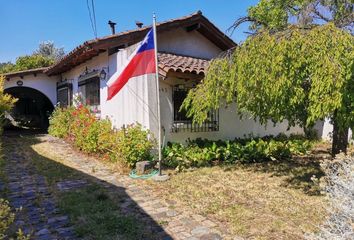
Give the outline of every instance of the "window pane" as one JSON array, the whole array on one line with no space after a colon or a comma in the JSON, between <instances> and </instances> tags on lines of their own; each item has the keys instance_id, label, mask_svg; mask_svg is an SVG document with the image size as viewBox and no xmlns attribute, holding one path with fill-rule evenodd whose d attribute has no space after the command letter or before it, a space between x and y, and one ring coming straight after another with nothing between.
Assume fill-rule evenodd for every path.
<instances>
[{"instance_id":1,"label":"window pane","mask_svg":"<svg viewBox=\"0 0 354 240\"><path fill-rule=\"evenodd\" d=\"M68 88L62 88L57 90L57 101L60 105L61 106L67 106L69 105L68 98Z\"/></svg>"},{"instance_id":2,"label":"window pane","mask_svg":"<svg viewBox=\"0 0 354 240\"><path fill-rule=\"evenodd\" d=\"M82 102L87 105L92 106L101 104L100 103L100 82L99 78L95 77L96 78L89 79L79 83L79 91L81 94L82 98Z\"/></svg>"},{"instance_id":3,"label":"window pane","mask_svg":"<svg viewBox=\"0 0 354 240\"><path fill-rule=\"evenodd\" d=\"M180 111L182 104L187 95L187 90L181 89L175 89L173 94L174 112L174 120L177 121L187 121L191 119L186 116L186 111L184 110Z\"/></svg>"}]
</instances>

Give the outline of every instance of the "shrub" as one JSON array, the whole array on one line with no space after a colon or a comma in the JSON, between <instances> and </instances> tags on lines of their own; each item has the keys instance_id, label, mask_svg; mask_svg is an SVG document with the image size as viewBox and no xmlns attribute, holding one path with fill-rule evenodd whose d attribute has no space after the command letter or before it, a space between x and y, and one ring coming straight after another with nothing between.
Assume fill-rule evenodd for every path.
<instances>
[{"instance_id":1,"label":"shrub","mask_svg":"<svg viewBox=\"0 0 354 240\"><path fill-rule=\"evenodd\" d=\"M72 107L66 108L56 107L49 119L49 123L50 123L48 130L49 134L61 138L66 138L70 130L70 125L72 118L72 113L74 109Z\"/></svg>"},{"instance_id":2,"label":"shrub","mask_svg":"<svg viewBox=\"0 0 354 240\"><path fill-rule=\"evenodd\" d=\"M0 239L6 239L15 240L13 239L20 240L28 240L30 239L30 235L25 235L20 228L19 228L15 234L12 228L10 231L10 227L13 223L15 218L15 214L13 213L12 212L8 201L3 199L0 199ZM9 233L9 235L13 235L17 236L15 238L11 237L8 236L7 233L13 231L12 233Z\"/></svg>"},{"instance_id":3,"label":"shrub","mask_svg":"<svg viewBox=\"0 0 354 240\"><path fill-rule=\"evenodd\" d=\"M152 160L151 150L154 145L154 141L148 140L151 133L147 130L144 130L140 124L131 124L117 132L117 143L114 148L119 154L118 156L122 158L130 167L134 167L137 162L143 160L148 161Z\"/></svg>"},{"instance_id":4,"label":"shrub","mask_svg":"<svg viewBox=\"0 0 354 240\"><path fill-rule=\"evenodd\" d=\"M241 162L246 163L268 161L274 160L289 159L295 154L304 154L312 147L312 141L289 138L280 137L270 137L247 139L236 139L233 141L214 141L199 139L191 141L187 141L187 145L183 145L178 143L169 143L163 150L164 162L167 166L175 168L179 170L190 167L197 167L211 165L217 162L226 163L231 164L229 163Z\"/></svg>"},{"instance_id":5,"label":"shrub","mask_svg":"<svg viewBox=\"0 0 354 240\"><path fill-rule=\"evenodd\" d=\"M354 156L340 154L333 160L325 161L321 166L325 173L325 177L321 179L321 184L328 199L329 203L327 211L328 211L328 216L324 224L320 227L320 231L316 234L312 234L307 236L308 239L315 239L319 240L330 239L354 239L354 161Z\"/></svg>"},{"instance_id":6,"label":"shrub","mask_svg":"<svg viewBox=\"0 0 354 240\"><path fill-rule=\"evenodd\" d=\"M17 100L18 99L13 98L11 95L7 94L4 93L4 83L5 79L1 74L0 77L0 133L2 132L3 124L4 124L5 116L6 111L10 111Z\"/></svg>"},{"instance_id":7,"label":"shrub","mask_svg":"<svg viewBox=\"0 0 354 240\"><path fill-rule=\"evenodd\" d=\"M134 167L137 162L143 160L152 160L152 156L151 152L155 142L150 139L150 133L148 130L144 130L140 124L133 124L118 130L112 128L112 124L108 119L102 120L97 119L86 106L80 105L79 107L66 109L58 108L54 111L50 119L49 133L54 136L67 139L73 143L77 148L87 153L92 153L101 154L103 158L108 159L115 163L122 163L130 167Z\"/></svg>"},{"instance_id":8,"label":"shrub","mask_svg":"<svg viewBox=\"0 0 354 240\"><path fill-rule=\"evenodd\" d=\"M11 211L11 209L8 204L9 204L8 201L4 200L5 199L0 199L0 239L4 239L7 237L6 234L7 231L11 224L13 223L15 216Z\"/></svg>"}]
</instances>

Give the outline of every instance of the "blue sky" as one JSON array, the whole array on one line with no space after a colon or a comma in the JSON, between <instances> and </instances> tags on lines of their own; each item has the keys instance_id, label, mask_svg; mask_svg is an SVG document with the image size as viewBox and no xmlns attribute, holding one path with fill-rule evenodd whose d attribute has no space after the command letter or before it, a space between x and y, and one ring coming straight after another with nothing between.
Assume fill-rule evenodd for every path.
<instances>
[{"instance_id":1,"label":"blue sky","mask_svg":"<svg viewBox=\"0 0 354 240\"><path fill-rule=\"evenodd\" d=\"M15 61L16 57L21 55L30 54L36 49L40 42L48 40L54 41L57 46L62 47L68 52L83 42L94 38L93 32L90 23L86 2L85 0L0 0L0 62ZM126 1L110 0L95 0L96 17L98 37L111 34L107 23L109 19L117 23L117 32L135 28L135 20L141 21L147 25L151 24L153 11L157 14L158 21L166 20L190 14L199 10L223 31L232 25L233 21L239 17L246 15L248 7L257 3L257 0L178 0L173 1L159 0L130 0ZM232 38L237 42L244 40L246 36L243 32L248 30L245 24L233 34Z\"/></svg>"}]
</instances>

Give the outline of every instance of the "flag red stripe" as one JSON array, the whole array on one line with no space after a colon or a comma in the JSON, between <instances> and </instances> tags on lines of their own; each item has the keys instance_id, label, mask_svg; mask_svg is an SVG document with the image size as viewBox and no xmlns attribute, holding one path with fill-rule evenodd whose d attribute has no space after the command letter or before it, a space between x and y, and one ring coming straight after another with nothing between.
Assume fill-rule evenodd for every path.
<instances>
[{"instance_id":1,"label":"flag red stripe","mask_svg":"<svg viewBox=\"0 0 354 240\"><path fill-rule=\"evenodd\" d=\"M128 81L130 78L156 72L155 65L155 56L154 49L150 49L137 54L133 58L112 85L108 87L108 95L107 100L109 100L113 98L121 89Z\"/></svg>"}]
</instances>

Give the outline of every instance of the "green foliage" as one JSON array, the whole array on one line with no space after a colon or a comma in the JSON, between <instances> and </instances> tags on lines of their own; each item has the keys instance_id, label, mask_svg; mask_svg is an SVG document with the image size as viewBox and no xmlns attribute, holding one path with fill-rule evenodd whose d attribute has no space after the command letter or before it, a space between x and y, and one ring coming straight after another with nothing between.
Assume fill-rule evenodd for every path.
<instances>
[{"instance_id":1,"label":"green foliage","mask_svg":"<svg viewBox=\"0 0 354 240\"><path fill-rule=\"evenodd\" d=\"M30 235L25 235L20 228L14 235L16 235L16 238L10 237L7 234L12 235L8 233L11 225L13 224L15 218L15 214L12 212L8 201L1 198L0 201L0 240L6 239L15 240L13 239L20 240L28 240L30 239Z\"/></svg>"},{"instance_id":2,"label":"green foliage","mask_svg":"<svg viewBox=\"0 0 354 240\"><path fill-rule=\"evenodd\" d=\"M204 120L208 111L217 108L222 100L226 99L227 105L235 101L240 114L247 113L264 124L270 119L274 122L281 122L287 119L290 126L297 124L304 127L312 127L317 120L332 116L336 109L340 114L339 119L342 125L343 129L354 126L354 93L353 89L354 83L353 73L354 53L354 39L352 35L335 27L332 23L307 30L291 27L286 31L273 34L268 31L264 31L250 38L235 51L230 59L217 59L212 62L203 81L195 90L190 92L183 104L184 108L188 110L188 115L193 116L195 121L200 123Z\"/></svg>"},{"instance_id":3,"label":"green foliage","mask_svg":"<svg viewBox=\"0 0 354 240\"><path fill-rule=\"evenodd\" d=\"M0 75L0 134L2 131L2 129L5 118L5 113L6 111L10 111L13 106L17 100L18 99L13 98L11 95L7 94L4 93L4 83L5 79L4 77Z\"/></svg>"},{"instance_id":4,"label":"green foliage","mask_svg":"<svg viewBox=\"0 0 354 240\"><path fill-rule=\"evenodd\" d=\"M248 9L248 15L253 19L255 19L254 23L249 27L253 30L255 30L262 26L266 26L270 29L280 29L286 27L289 15L289 8L294 2L298 2L300 1L282 0L261 0L257 5L253 6Z\"/></svg>"},{"instance_id":5,"label":"green foliage","mask_svg":"<svg viewBox=\"0 0 354 240\"><path fill-rule=\"evenodd\" d=\"M64 138L68 137L69 129L72 118L72 113L75 109L70 107L65 109L66 108L57 107L52 113L52 114L49 119L49 123L50 123L48 130L49 134L60 138Z\"/></svg>"},{"instance_id":6,"label":"green foliage","mask_svg":"<svg viewBox=\"0 0 354 240\"><path fill-rule=\"evenodd\" d=\"M322 22L327 23L331 22L340 28L353 28L352 23L354 19L354 4L353 0L277 0L260 0L256 5L249 8L248 11L248 18L242 18L251 21L250 30L258 32L264 29L275 31L281 31L287 28L291 24L295 24L303 26L310 26ZM237 25L245 21L241 19Z\"/></svg>"},{"instance_id":7,"label":"green foliage","mask_svg":"<svg viewBox=\"0 0 354 240\"><path fill-rule=\"evenodd\" d=\"M152 161L152 156L150 152L153 146L154 141L148 141L150 133L148 130L143 130L141 124L132 124L124 128L117 132L117 136L118 142L110 148L116 150L117 153L118 151L120 156L130 167L134 167L137 162L143 160L148 161Z\"/></svg>"},{"instance_id":8,"label":"green foliage","mask_svg":"<svg viewBox=\"0 0 354 240\"><path fill-rule=\"evenodd\" d=\"M110 120L98 120L90 111L87 107L81 105L79 108L57 108L53 113L50 119L49 133L54 136L62 138L65 138L74 143L75 146L81 150L88 153L96 153L102 155L104 159L110 160L115 163L122 163L126 166L130 167L134 167L136 162L144 160L151 161L152 157L151 151L155 145L155 141L151 140L150 133L148 130L144 130L140 124L133 124L118 130L113 129Z\"/></svg>"},{"instance_id":9,"label":"green foliage","mask_svg":"<svg viewBox=\"0 0 354 240\"><path fill-rule=\"evenodd\" d=\"M30 69L42 67L46 67L52 65L54 62L54 60L48 57L42 56L44 55L35 54L33 55L21 56L17 58L15 66L15 70L17 71Z\"/></svg>"},{"instance_id":10,"label":"green foliage","mask_svg":"<svg viewBox=\"0 0 354 240\"><path fill-rule=\"evenodd\" d=\"M15 64L11 64L5 65L1 68L0 69L0 73L4 73L13 72L31 69L42 67L47 67L53 64L54 60L48 57L37 54L32 54L34 55L29 55L21 56L17 58Z\"/></svg>"},{"instance_id":11,"label":"green foliage","mask_svg":"<svg viewBox=\"0 0 354 240\"><path fill-rule=\"evenodd\" d=\"M170 143L163 149L164 163L168 166L180 170L191 167L209 166L218 163L227 163L227 164L239 162L244 163L261 162L268 161L283 160L291 158L295 154L305 154L312 146L312 142L302 138L286 137L280 135L276 137L253 138L247 139L236 139L233 141L214 141L198 139L189 142L185 145L177 143Z\"/></svg>"},{"instance_id":12,"label":"green foliage","mask_svg":"<svg viewBox=\"0 0 354 240\"><path fill-rule=\"evenodd\" d=\"M43 42L39 45L38 49L33 52L33 54L29 55L21 56L17 58L15 64L10 62L4 63L0 63L0 73L6 73L25 70L43 67L47 67L51 65L57 61L64 56L64 52L63 48L56 48L53 42L47 41L48 42Z\"/></svg>"},{"instance_id":13,"label":"green foliage","mask_svg":"<svg viewBox=\"0 0 354 240\"><path fill-rule=\"evenodd\" d=\"M13 222L15 217L14 213L12 213L8 201L4 200L5 199L0 199L0 239L4 239L7 237L6 234L6 233L10 226Z\"/></svg>"}]
</instances>

